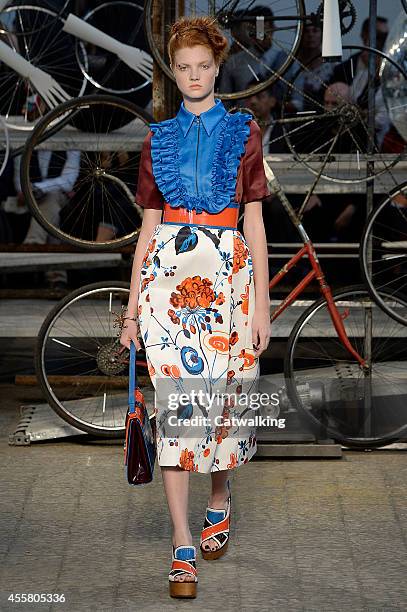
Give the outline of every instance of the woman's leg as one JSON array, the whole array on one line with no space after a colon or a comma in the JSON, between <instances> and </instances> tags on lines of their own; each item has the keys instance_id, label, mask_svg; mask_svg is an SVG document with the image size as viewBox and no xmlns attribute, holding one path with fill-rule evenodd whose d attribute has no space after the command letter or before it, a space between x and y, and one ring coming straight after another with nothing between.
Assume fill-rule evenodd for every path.
<instances>
[{"instance_id":1,"label":"woman's leg","mask_svg":"<svg viewBox=\"0 0 407 612\"><path fill-rule=\"evenodd\" d=\"M226 503L228 499L229 492L226 484L229 477L229 470L222 470L215 472L211 472L212 488L211 495L208 502L208 506L215 509L226 509ZM202 546L205 550L216 550L219 546L215 539L210 538L203 543Z\"/></svg>"},{"instance_id":2,"label":"woman's leg","mask_svg":"<svg viewBox=\"0 0 407 612\"><path fill-rule=\"evenodd\" d=\"M172 538L172 542L175 547L182 545L192 545L192 538L189 526L188 515L189 475L189 471L178 467L162 466L161 469L164 486L173 529ZM176 576L175 580L185 581L194 580L194 576L184 573Z\"/></svg>"}]
</instances>

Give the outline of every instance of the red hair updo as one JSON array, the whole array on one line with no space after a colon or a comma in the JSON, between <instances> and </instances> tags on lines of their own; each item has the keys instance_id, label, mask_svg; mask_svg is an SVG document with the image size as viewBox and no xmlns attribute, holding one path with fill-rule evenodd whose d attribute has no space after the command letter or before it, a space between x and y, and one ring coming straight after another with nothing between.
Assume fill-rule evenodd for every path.
<instances>
[{"instance_id":1,"label":"red hair updo","mask_svg":"<svg viewBox=\"0 0 407 612\"><path fill-rule=\"evenodd\" d=\"M228 41L220 29L215 17L206 16L201 17L181 17L170 26L169 39L167 46L167 50L171 63L173 65L176 51L182 48L186 48L198 45L204 45L212 51L215 62L218 66L224 61L228 54Z\"/></svg>"}]
</instances>

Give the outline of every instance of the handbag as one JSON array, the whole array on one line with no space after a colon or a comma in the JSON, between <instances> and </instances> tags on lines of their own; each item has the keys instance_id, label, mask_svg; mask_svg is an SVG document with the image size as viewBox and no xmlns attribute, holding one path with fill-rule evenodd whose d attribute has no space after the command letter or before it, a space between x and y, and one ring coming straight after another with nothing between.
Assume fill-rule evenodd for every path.
<instances>
[{"instance_id":1,"label":"handbag","mask_svg":"<svg viewBox=\"0 0 407 612\"><path fill-rule=\"evenodd\" d=\"M146 484L152 481L154 466L156 455L156 424L155 415L149 416L145 404L144 397L140 389L137 385L136 368L136 348L132 340L130 346L129 381L129 391L128 410L126 416L124 453L125 475L130 485L139 485Z\"/></svg>"}]
</instances>

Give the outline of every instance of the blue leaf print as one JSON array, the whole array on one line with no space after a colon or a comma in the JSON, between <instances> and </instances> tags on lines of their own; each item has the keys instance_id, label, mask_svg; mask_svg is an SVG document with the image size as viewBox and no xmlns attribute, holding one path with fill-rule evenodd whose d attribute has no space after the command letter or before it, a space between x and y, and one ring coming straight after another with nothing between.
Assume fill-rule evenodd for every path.
<instances>
[{"instance_id":1,"label":"blue leaf print","mask_svg":"<svg viewBox=\"0 0 407 612\"><path fill-rule=\"evenodd\" d=\"M198 237L196 233L192 232L188 226L183 226L179 231L175 239L175 251L177 255L180 253L187 252L193 250L197 244L198 241Z\"/></svg>"},{"instance_id":2,"label":"blue leaf print","mask_svg":"<svg viewBox=\"0 0 407 612\"><path fill-rule=\"evenodd\" d=\"M177 415L178 419L190 419L192 415L193 411L193 407L191 403L190 403L186 405L179 406L177 410Z\"/></svg>"}]
</instances>

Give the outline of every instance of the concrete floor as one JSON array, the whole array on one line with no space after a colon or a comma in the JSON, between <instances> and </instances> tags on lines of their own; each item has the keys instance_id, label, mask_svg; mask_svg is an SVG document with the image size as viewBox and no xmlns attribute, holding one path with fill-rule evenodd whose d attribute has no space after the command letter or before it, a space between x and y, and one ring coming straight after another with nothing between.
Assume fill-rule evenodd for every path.
<instances>
[{"instance_id":1,"label":"concrete floor","mask_svg":"<svg viewBox=\"0 0 407 612\"><path fill-rule=\"evenodd\" d=\"M171 556L170 525L160 471L156 466L155 481L143 488L131 488L124 480L122 442L91 441L85 436L23 447L9 446L7 437L17 423L19 405L40 399L38 390L1 385L0 436L0 562L0 610L130 611L205 610L275 612L314 611L330 612L347 610L376 612L405 611L407 607L407 465L405 451L344 452L342 460L254 460L234 473L232 480L232 518L231 541L227 555L210 563L198 557L198 596L196 600L172 600L168 594L168 574ZM190 516L194 543L198 545L210 479L208 475L192 474L191 480ZM66 602L57 604L14 604L6 601L10 593L64 593Z\"/></svg>"}]
</instances>

